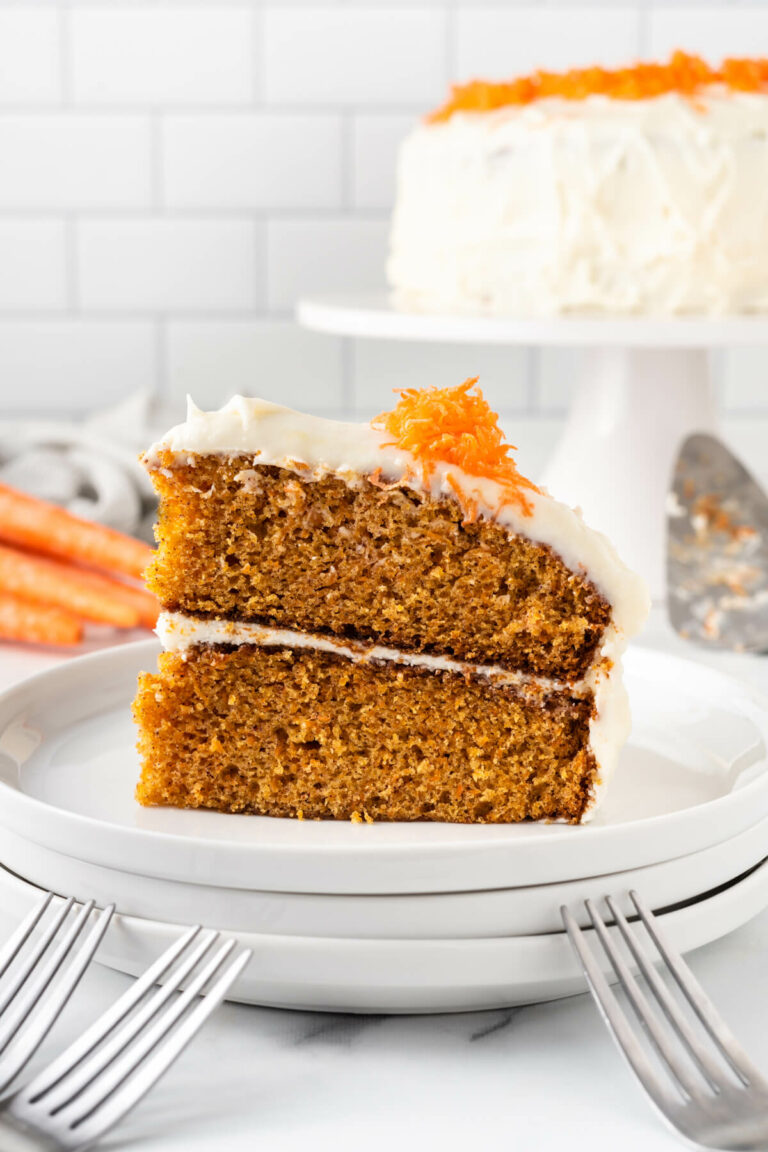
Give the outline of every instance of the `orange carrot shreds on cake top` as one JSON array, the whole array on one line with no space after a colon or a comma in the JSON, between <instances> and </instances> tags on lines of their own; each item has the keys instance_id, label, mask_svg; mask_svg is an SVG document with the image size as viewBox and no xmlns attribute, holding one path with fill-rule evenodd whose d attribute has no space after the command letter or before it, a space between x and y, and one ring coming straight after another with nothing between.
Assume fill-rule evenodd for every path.
<instances>
[{"instance_id":1,"label":"orange carrot shreds on cake top","mask_svg":"<svg viewBox=\"0 0 768 1152\"><path fill-rule=\"evenodd\" d=\"M479 378L473 377L454 388L436 388L399 390L400 401L392 411L382 414L374 420L373 427L381 427L393 437L392 445L410 452L421 466L424 480L429 481L437 464L455 464L466 474L496 481L500 485L505 500L517 503L525 514L530 513L531 505L525 491L541 492L539 488L520 473L510 454L516 446L507 444L497 416L480 392L471 392ZM477 512L474 502L454 480L452 487L467 511Z\"/></svg>"},{"instance_id":2,"label":"orange carrot shreds on cake top","mask_svg":"<svg viewBox=\"0 0 768 1152\"><path fill-rule=\"evenodd\" d=\"M519 475L496 418L471 380L457 387L403 392L397 405L371 424L344 424L302 414L262 400L236 397L218 412L202 412L190 403L188 418L146 453L145 461L160 498L157 554L147 577L162 606L157 630L165 649L156 672L142 674L134 707L142 765L137 794L141 803L314 819L504 823L529 819L582 821L590 816L609 777L630 722L621 679L621 651L648 611L644 584L624 567L605 538L587 528L580 516Z\"/></svg>"},{"instance_id":3,"label":"orange carrot shreds on cake top","mask_svg":"<svg viewBox=\"0 0 768 1152\"><path fill-rule=\"evenodd\" d=\"M556 98L578 102L592 96L604 96L613 100L637 101L674 93L693 98L707 88L718 85L740 92L768 92L768 58L728 58L718 68L710 66L703 58L677 50L667 63L639 63L626 68L608 69L596 66L560 72L537 71L506 82L476 80L453 86L449 100L427 117L432 123L446 120L456 113L486 112L506 106L530 104L537 100Z\"/></svg>"}]
</instances>

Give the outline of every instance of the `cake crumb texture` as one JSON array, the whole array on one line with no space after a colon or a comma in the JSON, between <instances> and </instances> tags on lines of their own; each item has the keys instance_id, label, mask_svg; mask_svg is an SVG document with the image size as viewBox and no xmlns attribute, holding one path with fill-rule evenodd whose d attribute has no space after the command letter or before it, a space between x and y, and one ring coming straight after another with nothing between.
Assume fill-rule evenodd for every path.
<instances>
[{"instance_id":1,"label":"cake crumb texture","mask_svg":"<svg viewBox=\"0 0 768 1152\"><path fill-rule=\"evenodd\" d=\"M466 823L504 823L533 819L579 821L589 803L597 768L587 744L592 701L562 690L548 693L497 686L478 676L350 660L314 650L246 646L234 648L199 646L185 657L168 651L160 656L158 674L142 674L134 708L143 768L136 796L141 803L315 819L345 819L357 822L426 820Z\"/></svg>"},{"instance_id":2,"label":"cake crumb texture","mask_svg":"<svg viewBox=\"0 0 768 1152\"><path fill-rule=\"evenodd\" d=\"M460 504L449 498L436 500L403 486L386 486L362 477L353 485L333 475L311 480L284 468L255 466L252 457L179 456L162 449L152 467L152 480L160 496L159 549L149 573L149 586L166 609L192 615L254 621L419 652L445 654L467 662L492 664L574 682L586 674L610 618L610 605L586 577L570 570L550 548L509 532L488 518L466 523Z\"/></svg>"}]
</instances>

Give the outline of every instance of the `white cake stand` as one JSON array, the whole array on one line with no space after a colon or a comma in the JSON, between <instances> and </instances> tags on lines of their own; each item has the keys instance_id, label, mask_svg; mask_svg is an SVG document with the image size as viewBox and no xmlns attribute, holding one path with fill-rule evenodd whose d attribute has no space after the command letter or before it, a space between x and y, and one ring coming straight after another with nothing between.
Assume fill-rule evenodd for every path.
<instances>
[{"instance_id":1,"label":"white cake stand","mask_svg":"<svg viewBox=\"0 0 768 1152\"><path fill-rule=\"evenodd\" d=\"M384 294L333 295L302 300L298 306L298 320L309 329L346 336L401 340L568 347L578 350L574 356L572 403L563 433L542 479L553 495L582 508L587 522L609 535L625 562L644 575L657 602L665 596L665 505L670 476L677 449L684 438L693 431L715 431L716 416L707 355L709 348L739 345L768 345L768 317L702 318L615 318L592 316L522 319L486 316L429 314L399 311Z\"/></svg>"}]
</instances>

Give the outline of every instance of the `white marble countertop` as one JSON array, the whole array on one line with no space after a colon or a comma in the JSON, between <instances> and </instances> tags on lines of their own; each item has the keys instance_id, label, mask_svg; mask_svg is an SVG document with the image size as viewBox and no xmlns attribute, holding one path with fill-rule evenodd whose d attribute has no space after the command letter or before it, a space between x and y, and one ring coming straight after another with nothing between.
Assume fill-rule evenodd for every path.
<instances>
[{"instance_id":1,"label":"white marble countertop","mask_svg":"<svg viewBox=\"0 0 768 1152\"><path fill-rule=\"evenodd\" d=\"M224 1005L194 1045L104 1146L146 1152L301 1152L316 1150L466 1149L477 1145L487 1152L570 1150L650 1152L681 1147L681 1141L662 1126L617 1054L589 996L585 995L552 1003L500 1011L433 1017L379 1017L314 1014ZM732 935L690 955L690 964L756 1062L768 1071L768 911ZM127 977L96 967L90 971L41 1058L75 1035L126 987ZM702 653L673 637L657 613L642 642L704 660L768 692L768 658ZM60 657L0 647L0 689L56 661Z\"/></svg>"}]
</instances>

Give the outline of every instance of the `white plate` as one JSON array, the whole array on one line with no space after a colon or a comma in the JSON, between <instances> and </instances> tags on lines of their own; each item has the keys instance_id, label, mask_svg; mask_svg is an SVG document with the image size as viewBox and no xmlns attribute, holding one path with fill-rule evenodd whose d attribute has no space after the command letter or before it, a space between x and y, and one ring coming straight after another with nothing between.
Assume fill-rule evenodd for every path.
<instances>
[{"instance_id":1,"label":"white plate","mask_svg":"<svg viewBox=\"0 0 768 1152\"><path fill-rule=\"evenodd\" d=\"M209 812L142 808L133 801L138 768L130 710L138 670L154 666L158 645L153 640L88 656L32 677L0 697L0 824L35 843L95 864L165 879L268 891L382 894L465 891L531 885L631 869L693 853L731 838L768 814L768 712L749 689L709 668L639 648L626 655L627 684L634 709L634 731L605 804L592 823L584 827L538 824L491 826L424 823L359 825L335 821L309 822Z\"/></svg>"},{"instance_id":2,"label":"white plate","mask_svg":"<svg viewBox=\"0 0 768 1152\"><path fill-rule=\"evenodd\" d=\"M565 933L497 939L408 941L354 940L248 934L228 933L255 951L253 959L233 989L232 1000L299 1009L377 1013L450 1012L496 1008L572 995L585 987ZM678 950L686 952L725 935L749 920L768 905L768 862L733 885L659 917L663 927ZM179 935L179 925L117 915L97 955L101 963L136 976ZM40 890L0 867L0 933L6 936L40 896Z\"/></svg>"},{"instance_id":3,"label":"white plate","mask_svg":"<svg viewBox=\"0 0 768 1152\"><path fill-rule=\"evenodd\" d=\"M631 871L538 886L470 892L411 895L332 895L265 892L163 880L107 868L57 853L14 835L6 829L0 832L0 857L5 866L43 888L64 892L83 900L93 897L100 905L114 902L121 913L179 924L198 922L218 929L263 934L364 939L464 939L532 935L562 931L560 909L563 903L575 908L584 925L589 921L582 903L588 898L597 899L608 890L640 890L654 911L688 901L745 873L768 856L768 820L763 820L745 832L701 852Z\"/></svg>"}]
</instances>

